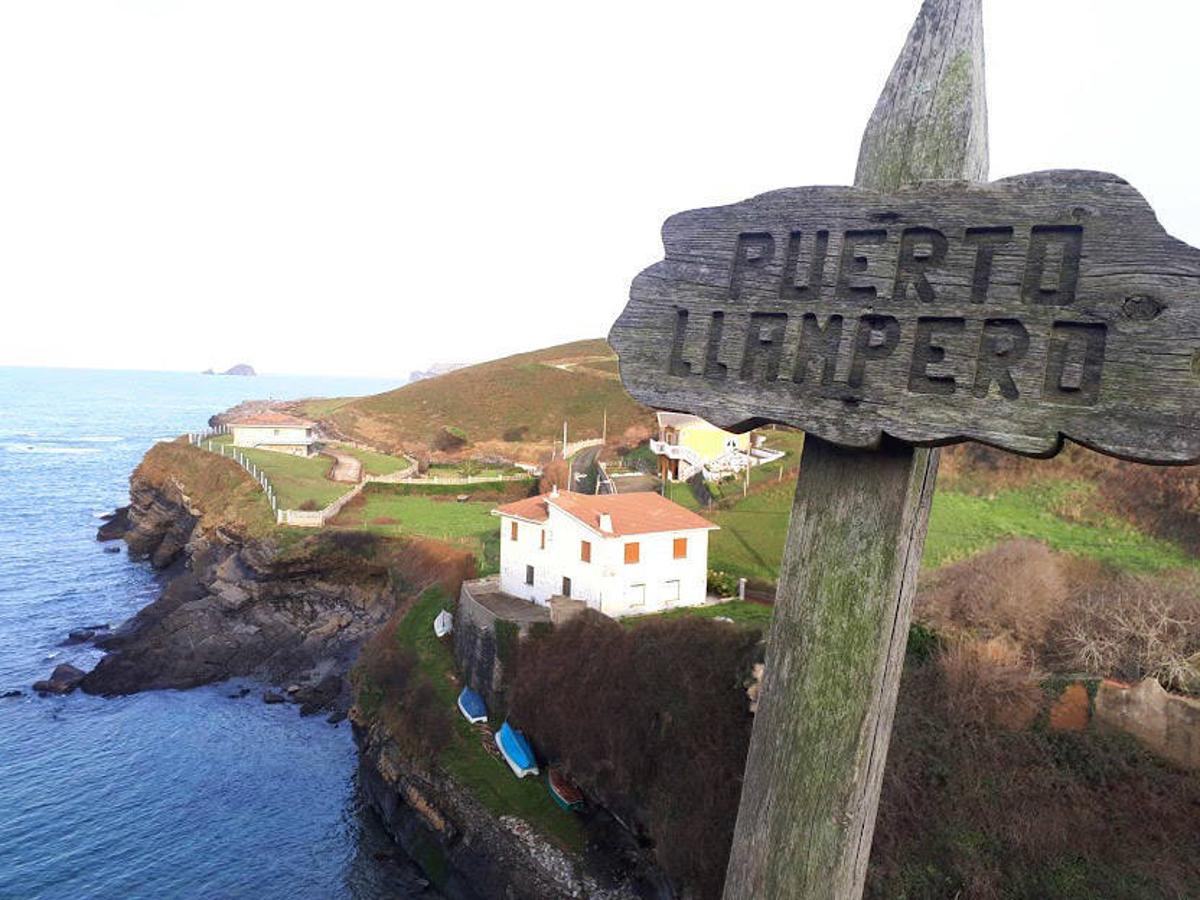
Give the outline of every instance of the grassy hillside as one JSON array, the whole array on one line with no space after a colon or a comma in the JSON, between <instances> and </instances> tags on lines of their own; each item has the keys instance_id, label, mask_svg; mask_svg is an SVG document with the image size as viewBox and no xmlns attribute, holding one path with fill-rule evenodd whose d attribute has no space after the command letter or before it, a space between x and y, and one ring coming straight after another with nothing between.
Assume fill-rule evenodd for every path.
<instances>
[{"instance_id":1,"label":"grassy hillside","mask_svg":"<svg viewBox=\"0 0 1200 900\"><path fill-rule=\"evenodd\" d=\"M1200 476L1188 469L1159 469L1107 460L1077 447L1052 461L1032 461L970 445L946 450L932 511L923 564L928 570L965 559L1010 538L1038 540L1057 551L1103 563L1125 571L1149 572L1197 566L1195 541L1185 537L1196 528L1181 520L1189 511L1184 499L1196 491ZM713 535L710 553L710 568L772 583L777 578L795 486L795 472L787 472L782 482L761 481L744 500L733 490L731 499L704 513L723 529ZM672 499L694 506L685 486L674 485Z\"/></svg>"},{"instance_id":2,"label":"grassy hillside","mask_svg":"<svg viewBox=\"0 0 1200 900\"><path fill-rule=\"evenodd\" d=\"M265 496L255 481L235 462L192 446L185 441L158 442L146 454L133 475L133 481L168 490L175 486L186 495L192 507L200 511L201 523L206 529L220 527L248 536L262 536L274 529L274 515Z\"/></svg>"},{"instance_id":3,"label":"grassy hillside","mask_svg":"<svg viewBox=\"0 0 1200 900\"><path fill-rule=\"evenodd\" d=\"M610 439L635 441L648 435L654 424L653 414L628 396L617 377L615 355L604 340L586 340L496 360L420 381L386 393L345 401L314 401L300 410L330 424L341 434L383 449L417 451L456 451L455 438L466 441L470 450L528 457L549 449L555 439L561 439L563 420L567 419L570 441L600 436L606 411Z\"/></svg>"}]
</instances>

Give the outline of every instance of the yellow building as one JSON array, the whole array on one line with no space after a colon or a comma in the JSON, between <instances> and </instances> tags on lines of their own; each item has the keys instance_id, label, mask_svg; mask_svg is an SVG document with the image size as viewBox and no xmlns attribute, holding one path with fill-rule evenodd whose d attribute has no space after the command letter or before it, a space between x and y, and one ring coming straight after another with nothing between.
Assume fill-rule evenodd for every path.
<instances>
[{"instance_id":1,"label":"yellow building","mask_svg":"<svg viewBox=\"0 0 1200 900\"><path fill-rule=\"evenodd\" d=\"M696 416L678 413L658 412L659 438L650 442L651 450L659 457L659 474L664 480L683 481L702 471L707 479L733 473L757 462L751 453L752 441L751 433L736 434L723 430Z\"/></svg>"}]
</instances>

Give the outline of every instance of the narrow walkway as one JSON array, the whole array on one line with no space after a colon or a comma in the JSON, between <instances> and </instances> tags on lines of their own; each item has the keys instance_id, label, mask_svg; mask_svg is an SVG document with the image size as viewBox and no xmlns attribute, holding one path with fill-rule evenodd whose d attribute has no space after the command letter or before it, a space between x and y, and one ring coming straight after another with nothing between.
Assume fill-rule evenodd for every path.
<instances>
[{"instance_id":1,"label":"narrow walkway","mask_svg":"<svg viewBox=\"0 0 1200 900\"><path fill-rule=\"evenodd\" d=\"M362 479L362 464L356 457L327 446L321 453L335 458L335 465L328 476L332 481L356 484Z\"/></svg>"}]
</instances>

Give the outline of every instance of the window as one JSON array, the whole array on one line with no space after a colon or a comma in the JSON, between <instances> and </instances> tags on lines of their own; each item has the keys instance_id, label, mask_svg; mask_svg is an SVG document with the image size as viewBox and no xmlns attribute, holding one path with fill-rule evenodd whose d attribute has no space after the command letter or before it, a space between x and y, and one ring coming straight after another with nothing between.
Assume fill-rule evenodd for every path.
<instances>
[{"instance_id":1,"label":"window","mask_svg":"<svg viewBox=\"0 0 1200 900\"><path fill-rule=\"evenodd\" d=\"M518 524L516 521L512 521L510 528L510 541L518 541Z\"/></svg>"},{"instance_id":2,"label":"window","mask_svg":"<svg viewBox=\"0 0 1200 900\"><path fill-rule=\"evenodd\" d=\"M626 607L641 607L645 605L645 584L634 584L627 587L625 593Z\"/></svg>"},{"instance_id":3,"label":"window","mask_svg":"<svg viewBox=\"0 0 1200 900\"><path fill-rule=\"evenodd\" d=\"M679 559L687 559L687 538L675 538L673 542L673 558L678 560Z\"/></svg>"},{"instance_id":4,"label":"window","mask_svg":"<svg viewBox=\"0 0 1200 900\"><path fill-rule=\"evenodd\" d=\"M590 563L591 559L591 543L587 541L581 541L580 552L580 558L582 562Z\"/></svg>"},{"instance_id":5,"label":"window","mask_svg":"<svg viewBox=\"0 0 1200 900\"><path fill-rule=\"evenodd\" d=\"M664 605L669 607L678 604L680 599L680 583L678 580L664 581L664 592L663 599Z\"/></svg>"},{"instance_id":6,"label":"window","mask_svg":"<svg viewBox=\"0 0 1200 900\"><path fill-rule=\"evenodd\" d=\"M629 542L624 545L624 560L626 564L637 564L640 560L640 543L636 542Z\"/></svg>"},{"instance_id":7,"label":"window","mask_svg":"<svg viewBox=\"0 0 1200 900\"><path fill-rule=\"evenodd\" d=\"M562 582L562 596L569 598L571 597L571 579L568 577L563 577Z\"/></svg>"},{"instance_id":8,"label":"window","mask_svg":"<svg viewBox=\"0 0 1200 900\"><path fill-rule=\"evenodd\" d=\"M526 585L532 586L534 583L534 579L535 571L533 565L526 565L525 581Z\"/></svg>"},{"instance_id":9,"label":"window","mask_svg":"<svg viewBox=\"0 0 1200 900\"><path fill-rule=\"evenodd\" d=\"M545 549L546 545L546 536L545 529L542 529L540 533L540 549Z\"/></svg>"}]
</instances>

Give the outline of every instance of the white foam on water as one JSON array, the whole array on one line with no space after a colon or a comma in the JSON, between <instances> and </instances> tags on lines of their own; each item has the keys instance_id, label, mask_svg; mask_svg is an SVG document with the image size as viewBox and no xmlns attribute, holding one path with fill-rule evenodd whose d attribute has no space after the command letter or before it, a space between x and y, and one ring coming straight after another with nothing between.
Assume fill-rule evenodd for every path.
<instances>
[{"instance_id":1,"label":"white foam on water","mask_svg":"<svg viewBox=\"0 0 1200 900\"><path fill-rule=\"evenodd\" d=\"M122 441L125 438L118 436L82 436L74 439L82 443L113 443Z\"/></svg>"},{"instance_id":2,"label":"white foam on water","mask_svg":"<svg viewBox=\"0 0 1200 900\"><path fill-rule=\"evenodd\" d=\"M5 449L11 453L48 454L75 455L95 454L102 452L97 448L64 447L58 446L43 446L23 444L6 444Z\"/></svg>"}]
</instances>

